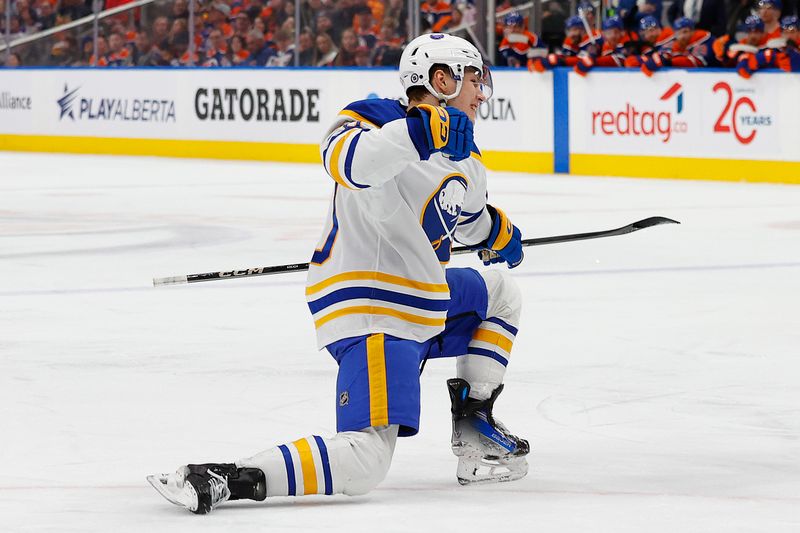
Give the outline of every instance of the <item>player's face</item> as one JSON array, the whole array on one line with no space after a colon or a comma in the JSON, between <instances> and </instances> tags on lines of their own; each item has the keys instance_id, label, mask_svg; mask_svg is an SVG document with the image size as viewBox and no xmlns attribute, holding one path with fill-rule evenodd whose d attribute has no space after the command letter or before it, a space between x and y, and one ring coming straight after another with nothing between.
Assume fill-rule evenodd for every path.
<instances>
[{"instance_id":1,"label":"player's face","mask_svg":"<svg viewBox=\"0 0 800 533\"><path fill-rule=\"evenodd\" d=\"M585 33L583 29L578 27L572 27L567 30L566 36L574 43L579 44L583 40Z\"/></svg>"},{"instance_id":2,"label":"player's face","mask_svg":"<svg viewBox=\"0 0 800 533\"><path fill-rule=\"evenodd\" d=\"M764 32L756 30L756 31L749 31L746 37L747 44L751 45L756 46L761 42L764 36Z\"/></svg>"},{"instance_id":3,"label":"player's face","mask_svg":"<svg viewBox=\"0 0 800 533\"><path fill-rule=\"evenodd\" d=\"M693 33L693 30L689 28L682 28L676 32L675 37L677 42L682 46L686 46L689 42Z\"/></svg>"},{"instance_id":4,"label":"player's face","mask_svg":"<svg viewBox=\"0 0 800 533\"><path fill-rule=\"evenodd\" d=\"M789 28L791 29L786 29L782 31L782 36L788 40L791 40L796 42L800 42L800 31L796 28Z\"/></svg>"},{"instance_id":5,"label":"player's face","mask_svg":"<svg viewBox=\"0 0 800 533\"><path fill-rule=\"evenodd\" d=\"M616 28L611 29L602 31L603 38L611 47L615 47L620 41L622 36L622 32Z\"/></svg>"},{"instance_id":6,"label":"player's face","mask_svg":"<svg viewBox=\"0 0 800 533\"><path fill-rule=\"evenodd\" d=\"M780 14L780 11L776 9L770 4L762 5L758 11L759 16L765 23L769 24L775 22L778 18Z\"/></svg>"},{"instance_id":7,"label":"player's face","mask_svg":"<svg viewBox=\"0 0 800 533\"><path fill-rule=\"evenodd\" d=\"M642 32L642 36L645 41L651 43L655 43L657 40L661 32L661 28L655 27L648 28Z\"/></svg>"},{"instance_id":8,"label":"player's face","mask_svg":"<svg viewBox=\"0 0 800 533\"><path fill-rule=\"evenodd\" d=\"M448 105L455 107L466 114L474 124L476 119L478 107L486 99L481 88L481 76L475 71L470 69L465 75L459 95L448 102ZM450 83L456 83L451 78Z\"/></svg>"}]
</instances>

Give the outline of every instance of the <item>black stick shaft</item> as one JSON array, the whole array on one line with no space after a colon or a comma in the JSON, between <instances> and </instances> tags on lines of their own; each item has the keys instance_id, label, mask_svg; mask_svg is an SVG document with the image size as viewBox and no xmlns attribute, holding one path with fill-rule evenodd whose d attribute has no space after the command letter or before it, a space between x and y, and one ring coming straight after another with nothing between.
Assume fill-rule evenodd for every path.
<instances>
[{"instance_id":1,"label":"black stick shaft","mask_svg":"<svg viewBox=\"0 0 800 533\"><path fill-rule=\"evenodd\" d=\"M295 263L290 264L225 271L194 274L153 279L154 286L190 283L277 274L299 271L307 271L310 263ZM536 246L623 235L653 226L680 222L664 217L650 217L616 229L584 233L525 239L521 242L523 246ZM478 251L473 247L459 246L451 250L452 255L461 254Z\"/></svg>"}]
</instances>

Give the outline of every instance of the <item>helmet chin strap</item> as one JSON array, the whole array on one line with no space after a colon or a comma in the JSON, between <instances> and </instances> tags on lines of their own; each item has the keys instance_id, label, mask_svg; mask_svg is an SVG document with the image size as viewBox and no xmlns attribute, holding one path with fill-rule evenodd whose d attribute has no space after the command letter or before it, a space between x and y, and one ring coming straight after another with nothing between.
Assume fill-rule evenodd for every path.
<instances>
[{"instance_id":1,"label":"helmet chin strap","mask_svg":"<svg viewBox=\"0 0 800 533\"><path fill-rule=\"evenodd\" d=\"M451 100L457 97L460 93L462 86L462 81L458 80L456 83L456 87L455 91L451 95L447 95L434 89L429 81L425 81L424 85L428 91L438 99L441 105L445 105Z\"/></svg>"}]
</instances>

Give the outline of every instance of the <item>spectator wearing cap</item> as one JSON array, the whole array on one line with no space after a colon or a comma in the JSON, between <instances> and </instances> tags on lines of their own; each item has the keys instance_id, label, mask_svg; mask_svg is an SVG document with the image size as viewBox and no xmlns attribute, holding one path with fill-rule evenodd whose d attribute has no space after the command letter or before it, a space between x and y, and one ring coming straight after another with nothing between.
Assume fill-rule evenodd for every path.
<instances>
[{"instance_id":1,"label":"spectator wearing cap","mask_svg":"<svg viewBox=\"0 0 800 533\"><path fill-rule=\"evenodd\" d=\"M261 67L265 66L270 57L274 54L274 50L266 45L263 33L261 31L254 29L246 36L246 46L249 54L247 59L243 62L246 66L256 66Z\"/></svg>"},{"instance_id":2,"label":"spectator wearing cap","mask_svg":"<svg viewBox=\"0 0 800 533\"><path fill-rule=\"evenodd\" d=\"M231 10L230 6L221 1L216 1L210 6L208 14L208 21L206 25L206 31L210 33L211 29L216 29L220 30L225 38L228 39L233 36L234 32L233 28L228 22L230 16Z\"/></svg>"},{"instance_id":3,"label":"spectator wearing cap","mask_svg":"<svg viewBox=\"0 0 800 533\"><path fill-rule=\"evenodd\" d=\"M316 36L316 66L320 67L325 66L332 66L338 55L338 51L330 35L326 33L322 33Z\"/></svg>"},{"instance_id":4,"label":"spectator wearing cap","mask_svg":"<svg viewBox=\"0 0 800 533\"><path fill-rule=\"evenodd\" d=\"M293 41L293 36L291 32L282 28L277 31L274 36L274 40L276 48L275 53L267 61L266 66L273 67L281 67L294 66L295 49Z\"/></svg>"},{"instance_id":5,"label":"spectator wearing cap","mask_svg":"<svg viewBox=\"0 0 800 533\"><path fill-rule=\"evenodd\" d=\"M676 0L668 9L667 17L671 24L677 19L685 16L694 22L697 29L709 31L712 35L717 36L725 34L728 15L727 9L726 0Z\"/></svg>"},{"instance_id":6,"label":"spectator wearing cap","mask_svg":"<svg viewBox=\"0 0 800 533\"><path fill-rule=\"evenodd\" d=\"M800 22L796 16L786 16L781 21L781 37L770 39L767 44L767 48L758 52L742 54L737 64L737 71L743 78L749 78L758 70L769 68L779 68L787 72L800 72L800 31Z\"/></svg>"},{"instance_id":7,"label":"spectator wearing cap","mask_svg":"<svg viewBox=\"0 0 800 533\"><path fill-rule=\"evenodd\" d=\"M751 15L746 18L744 23L739 30L745 31L745 36L737 43L732 43L729 35L724 35L716 39L713 44L713 48L716 59L722 66L729 67L735 67L744 54L755 54L765 47L767 42L764 23L762 19L756 15Z\"/></svg>"},{"instance_id":8,"label":"spectator wearing cap","mask_svg":"<svg viewBox=\"0 0 800 533\"><path fill-rule=\"evenodd\" d=\"M781 29L780 16L782 8L781 0L759 0L758 4L758 14L764 23L766 36L767 40L781 37L782 30Z\"/></svg>"},{"instance_id":9,"label":"spectator wearing cap","mask_svg":"<svg viewBox=\"0 0 800 533\"><path fill-rule=\"evenodd\" d=\"M504 35L499 47L499 51L505 60L508 66L514 68L525 68L529 60L535 57L545 57L547 54L547 50L540 41L538 36L526 30L524 26L524 17L515 11L508 14L505 18ZM457 7L454 11L458 11Z\"/></svg>"}]
</instances>

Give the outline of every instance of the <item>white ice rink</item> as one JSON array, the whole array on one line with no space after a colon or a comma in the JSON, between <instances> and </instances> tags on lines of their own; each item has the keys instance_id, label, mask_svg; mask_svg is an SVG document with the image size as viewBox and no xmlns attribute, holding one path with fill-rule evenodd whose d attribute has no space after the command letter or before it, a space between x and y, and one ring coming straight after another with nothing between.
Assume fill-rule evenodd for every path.
<instances>
[{"instance_id":1,"label":"white ice rink","mask_svg":"<svg viewBox=\"0 0 800 533\"><path fill-rule=\"evenodd\" d=\"M316 349L300 273L155 289L151 277L307 261L321 230L331 186L320 166L0 153L0 532L54 531L136 533L200 531L471 532L798 532L800 522L800 186L490 174L490 200L505 209L527 237L608 229L656 214L678 219L683 225L661 226L620 237L527 249L526 261L513 272L525 295L523 319L496 414L515 432L532 440L531 473L522 481L491 486L459 487L449 443L449 405L444 379L454 376L453 360L429 361L423 377L423 422L418 436L399 441L390 474L375 492L361 497L312 497L226 504L207 517L194 516L166 502L144 482L147 474L171 470L185 462L229 461L311 433L330 434L334 426L335 362ZM461 255L453 264L479 266L477 258Z\"/></svg>"}]
</instances>

